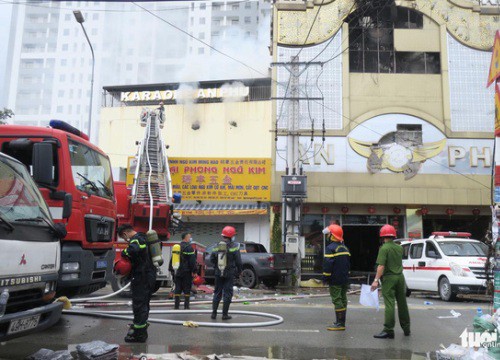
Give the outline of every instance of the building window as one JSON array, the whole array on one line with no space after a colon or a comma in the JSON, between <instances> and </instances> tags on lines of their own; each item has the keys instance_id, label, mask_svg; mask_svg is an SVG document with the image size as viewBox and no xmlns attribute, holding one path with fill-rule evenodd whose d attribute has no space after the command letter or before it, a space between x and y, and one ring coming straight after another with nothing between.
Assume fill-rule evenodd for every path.
<instances>
[{"instance_id":1,"label":"building window","mask_svg":"<svg viewBox=\"0 0 500 360\"><path fill-rule=\"evenodd\" d=\"M194 17L191 17L190 20L190 25L193 26L194 26Z\"/></svg>"},{"instance_id":2,"label":"building window","mask_svg":"<svg viewBox=\"0 0 500 360\"><path fill-rule=\"evenodd\" d=\"M64 29L63 32L63 36L69 36L70 32L70 30L68 29Z\"/></svg>"},{"instance_id":3,"label":"building window","mask_svg":"<svg viewBox=\"0 0 500 360\"><path fill-rule=\"evenodd\" d=\"M201 34L200 32L198 37L200 40L204 40L205 38L205 34L203 31Z\"/></svg>"},{"instance_id":4,"label":"building window","mask_svg":"<svg viewBox=\"0 0 500 360\"><path fill-rule=\"evenodd\" d=\"M61 66L66 66L67 64L67 59L61 59Z\"/></svg>"},{"instance_id":5,"label":"building window","mask_svg":"<svg viewBox=\"0 0 500 360\"><path fill-rule=\"evenodd\" d=\"M64 96L64 90L59 90L58 92L58 96L59 98L63 98Z\"/></svg>"},{"instance_id":6,"label":"building window","mask_svg":"<svg viewBox=\"0 0 500 360\"><path fill-rule=\"evenodd\" d=\"M245 9L250 9L251 7L251 3L250 2L246 2L245 5Z\"/></svg>"},{"instance_id":7,"label":"building window","mask_svg":"<svg viewBox=\"0 0 500 360\"><path fill-rule=\"evenodd\" d=\"M94 21L95 20L98 20L99 18L99 14L98 13L94 13L92 17Z\"/></svg>"},{"instance_id":8,"label":"building window","mask_svg":"<svg viewBox=\"0 0 500 360\"><path fill-rule=\"evenodd\" d=\"M57 108L56 112L60 114L64 113L63 112L63 106L57 106Z\"/></svg>"},{"instance_id":9,"label":"building window","mask_svg":"<svg viewBox=\"0 0 500 360\"><path fill-rule=\"evenodd\" d=\"M220 36L220 34L217 30L216 32L212 32L211 35L212 37L216 37Z\"/></svg>"},{"instance_id":10,"label":"building window","mask_svg":"<svg viewBox=\"0 0 500 360\"><path fill-rule=\"evenodd\" d=\"M212 10L215 11L220 11L221 9L221 5L219 4L213 4L212 6Z\"/></svg>"},{"instance_id":11,"label":"building window","mask_svg":"<svg viewBox=\"0 0 500 360\"><path fill-rule=\"evenodd\" d=\"M126 70L129 71L131 71L133 67L132 64L127 64L126 66Z\"/></svg>"},{"instance_id":12,"label":"building window","mask_svg":"<svg viewBox=\"0 0 500 360\"><path fill-rule=\"evenodd\" d=\"M206 20L205 21L205 17L201 17L199 20L199 24L202 25L204 25Z\"/></svg>"},{"instance_id":13,"label":"building window","mask_svg":"<svg viewBox=\"0 0 500 360\"><path fill-rule=\"evenodd\" d=\"M199 55L204 54L204 48L198 48L198 53Z\"/></svg>"},{"instance_id":14,"label":"building window","mask_svg":"<svg viewBox=\"0 0 500 360\"><path fill-rule=\"evenodd\" d=\"M60 74L59 80L60 82L64 82L66 79L66 77L63 73L61 76Z\"/></svg>"},{"instance_id":15,"label":"building window","mask_svg":"<svg viewBox=\"0 0 500 360\"><path fill-rule=\"evenodd\" d=\"M205 10L206 8L206 4L205 3L201 3L200 6L200 10Z\"/></svg>"},{"instance_id":16,"label":"building window","mask_svg":"<svg viewBox=\"0 0 500 360\"><path fill-rule=\"evenodd\" d=\"M238 10L239 8L239 4L233 4L231 7L232 10Z\"/></svg>"},{"instance_id":17,"label":"building window","mask_svg":"<svg viewBox=\"0 0 500 360\"><path fill-rule=\"evenodd\" d=\"M212 21L213 26L219 26L217 27L221 26L221 21L220 19L216 19Z\"/></svg>"},{"instance_id":18,"label":"building window","mask_svg":"<svg viewBox=\"0 0 500 360\"><path fill-rule=\"evenodd\" d=\"M232 25L238 25L239 23L239 19L232 19L231 22Z\"/></svg>"},{"instance_id":19,"label":"building window","mask_svg":"<svg viewBox=\"0 0 500 360\"><path fill-rule=\"evenodd\" d=\"M71 14L66 14L65 17L65 21L70 21L71 19Z\"/></svg>"},{"instance_id":20,"label":"building window","mask_svg":"<svg viewBox=\"0 0 500 360\"><path fill-rule=\"evenodd\" d=\"M364 12L361 14L357 12L351 15L347 20L349 24L349 43L350 71L361 73L402 73L425 74L440 74L440 54L436 52L397 52L394 47L394 30L399 28L414 29L422 28L423 20L422 15L410 9L398 9L396 17L392 16L390 8L382 8L368 13Z\"/></svg>"},{"instance_id":21,"label":"building window","mask_svg":"<svg viewBox=\"0 0 500 360\"><path fill-rule=\"evenodd\" d=\"M63 44L62 47L62 51L68 51L68 44Z\"/></svg>"},{"instance_id":22,"label":"building window","mask_svg":"<svg viewBox=\"0 0 500 360\"><path fill-rule=\"evenodd\" d=\"M92 35L96 36L98 33L98 29L96 28L92 28L91 33Z\"/></svg>"},{"instance_id":23,"label":"building window","mask_svg":"<svg viewBox=\"0 0 500 360\"><path fill-rule=\"evenodd\" d=\"M250 24L251 22L251 17L247 16L244 18L245 24Z\"/></svg>"},{"instance_id":24,"label":"building window","mask_svg":"<svg viewBox=\"0 0 500 360\"><path fill-rule=\"evenodd\" d=\"M193 11L195 6L193 1L191 4L191 10Z\"/></svg>"}]
</instances>

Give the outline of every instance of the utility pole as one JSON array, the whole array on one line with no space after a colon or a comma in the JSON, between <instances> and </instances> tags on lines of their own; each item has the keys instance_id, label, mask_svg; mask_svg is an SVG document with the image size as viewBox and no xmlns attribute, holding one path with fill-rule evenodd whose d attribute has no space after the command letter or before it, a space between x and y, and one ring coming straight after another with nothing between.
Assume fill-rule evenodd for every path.
<instances>
[{"instance_id":1,"label":"utility pole","mask_svg":"<svg viewBox=\"0 0 500 360\"><path fill-rule=\"evenodd\" d=\"M303 97L300 96L300 77L311 65L315 66L323 64L320 62L300 62L298 56L292 56L290 62L278 62L271 64L277 66L284 66L290 73L289 87L290 96L272 98L276 100L291 101L291 109L290 114L287 120L286 135L286 175L282 176L282 241L285 253L290 253L295 254L294 268L292 279L288 279L288 285L292 285L297 288L300 284L301 278L301 261L305 254L305 240L301 232L301 206L303 202L307 197L307 178L303 173L299 150L299 138L301 134L300 127L300 101L321 100L323 98Z\"/></svg>"}]
</instances>

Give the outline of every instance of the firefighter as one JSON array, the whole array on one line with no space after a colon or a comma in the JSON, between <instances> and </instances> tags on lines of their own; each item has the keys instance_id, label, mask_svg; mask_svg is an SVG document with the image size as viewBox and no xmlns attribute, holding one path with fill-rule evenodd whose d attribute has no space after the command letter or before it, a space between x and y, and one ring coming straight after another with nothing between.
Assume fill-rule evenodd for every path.
<instances>
[{"instance_id":1,"label":"firefighter","mask_svg":"<svg viewBox=\"0 0 500 360\"><path fill-rule=\"evenodd\" d=\"M323 279L324 283L328 284L332 302L335 308L336 322L327 328L327 330L334 331L345 331L345 327L347 306L347 292L349 284L350 256L349 249L343 244L343 230L338 224L332 224L322 231L327 235L328 243L325 250L323 265Z\"/></svg>"},{"instance_id":2,"label":"firefighter","mask_svg":"<svg viewBox=\"0 0 500 360\"><path fill-rule=\"evenodd\" d=\"M212 313L211 318L216 320L217 314L217 310L220 302L223 298L223 311L222 320L230 320L232 317L228 313L233 294L233 283L235 277L239 277L242 267L240 250L240 244L235 241L236 229L231 226L225 226L222 231L222 240L216 249L212 252L210 260L214 264L215 270L215 287L212 306Z\"/></svg>"},{"instance_id":3,"label":"firefighter","mask_svg":"<svg viewBox=\"0 0 500 360\"><path fill-rule=\"evenodd\" d=\"M196 274L196 254L191 244L192 235L189 233L183 233L181 244L180 265L174 275L174 280L175 286L174 295L175 303L174 308L179 310L182 293L184 296L184 309L190 309L190 294L193 282L193 278ZM173 270L172 263L172 257L170 261L169 269Z\"/></svg>"},{"instance_id":4,"label":"firefighter","mask_svg":"<svg viewBox=\"0 0 500 360\"><path fill-rule=\"evenodd\" d=\"M130 259L132 264L131 277L132 304L134 319L125 338L125 342L145 342L148 337L147 329L149 325L147 321L149 316L151 296L154 290L156 279L156 268L153 263L148 248L146 239L146 234L140 232L136 232L130 224L123 224L118 227L118 235L129 243L128 247L122 251L122 256Z\"/></svg>"},{"instance_id":5,"label":"firefighter","mask_svg":"<svg viewBox=\"0 0 500 360\"><path fill-rule=\"evenodd\" d=\"M394 339L395 313L395 303L397 300L398 313L399 321L405 336L410 336L410 318L406 298L406 287L402 264L403 248L393 241L396 237L396 231L394 227L390 225L384 225L380 231L380 237L384 242L379 251L376 263L378 264L375 279L372 284L371 289L373 292L379 285L381 279L382 281L382 294L384 299L385 309L385 317L384 328L382 332L373 337L380 339Z\"/></svg>"}]
</instances>

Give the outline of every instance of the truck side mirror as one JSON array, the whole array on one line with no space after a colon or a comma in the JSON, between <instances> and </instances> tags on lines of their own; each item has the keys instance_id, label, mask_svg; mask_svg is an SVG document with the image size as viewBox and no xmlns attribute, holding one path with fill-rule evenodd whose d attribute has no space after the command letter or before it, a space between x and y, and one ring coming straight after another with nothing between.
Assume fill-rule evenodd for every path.
<instances>
[{"instance_id":1,"label":"truck side mirror","mask_svg":"<svg viewBox=\"0 0 500 360\"><path fill-rule=\"evenodd\" d=\"M62 217L63 219L67 219L71 216L72 210L72 194L68 193L67 192L64 196L63 210Z\"/></svg>"},{"instance_id":2,"label":"truck side mirror","mask_svg":"<svg viewBox=\"0 0 500 360\"><path fill-rule=\"evenodd\" d=\"M54 165L53 160L53 148L51 143L40 142L35 144L34 143L32 156L33 176L34 180L38 183L43 184L52 184L54 179L53 178L53 169Z\"/></svg>"}]
</instances>

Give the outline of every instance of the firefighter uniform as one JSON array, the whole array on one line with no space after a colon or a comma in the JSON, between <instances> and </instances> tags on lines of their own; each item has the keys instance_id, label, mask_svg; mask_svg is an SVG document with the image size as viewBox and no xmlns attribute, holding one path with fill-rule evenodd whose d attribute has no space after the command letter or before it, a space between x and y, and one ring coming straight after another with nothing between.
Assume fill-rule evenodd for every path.
<instances>
[{"instance_id":1,"label":"firefighter uniform","mask_svg":"<svg viewBox=\"0 0 500 360\"><path fill-rule=\"evenodd\" d=\"M401 327L406 335L410 335L410 319L408 307L406 299L406 287L403 272L402 260L403 254L403 248L391 240L384 243L380 249L376 263L385 267L382 279L382 291L385 307L385 317L383 333L387 334L387 337L394 337L395 315L395 302L397 302L399 320Z\"/></svg>"},{"instance_id":2,"label":"firefighter uniform","mask_svg":"<svg viewBox=\"0 0 500 360\"><path fill-rule=\"evenodd\" d=\"M335 308L336 318L336 323L326 329L333 331L341 331L345 330L346 314L348 301L347 300L347 292L349 284L350 256L349 250L341 241L343 233L339 225L332 225L331 234L329 237L331 241L326 247L324 256L323 273L323 281L328 285L331 298Z\"/></svg>"},{"instance_id":3,"label":"firefighter uniform","mask_svg":"<svg viewBox=\"0 0 500 360\"><path fill-rule=\"evenodd\" d=\"M128 257L132 264L131 277L132 305L134 317L133 323L127 336L126 341L129 335L133 342L139 339L145 341L147 337L148 318L150 309L150 300L155 288L156 276L156 268L153 263L150 256L146 240L146 235L143 233L136 233L130 240L128 247L122 251L122 256Z\"/></svg>"},{"instance_id":4,"label":"firefighter uniform","mask_svg":"<svg viewBox=\"0 0 500 360\"><path fill-rule=\"evenodd\" d=\"M216 318L217 311L220 301L223 300L223 320L228 320L232 318L228 314L229 307L233 296L233 290L234 278L239 276L242 270L241 255L239 250L240 244L232 240L227 243L227 252L225 256L227 256L226 267L222 273L218 266L218 248L214 249L214 251L211 255L211 261L215 269L215 287L212 308L212 319Z\"/></svg>"},{"instance_id":5,"label":"firefighter uniform","mask_svg":"<svg viewBox=\"0 0 500 360\"><path fill-rule=\"evenodd\" d=\"M179 267L175 274L174 280L175 286L174 294L175 298L175 309L179 309L181 294L184 294L184 308L189 310L190 295L192 284L193 279L192 274L196 272L196 255L194 250L192 246L187 242L182 241L180 245L181 247L181 258Z\"/></svg>"}]
</instances>

